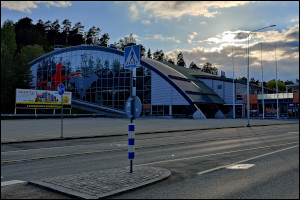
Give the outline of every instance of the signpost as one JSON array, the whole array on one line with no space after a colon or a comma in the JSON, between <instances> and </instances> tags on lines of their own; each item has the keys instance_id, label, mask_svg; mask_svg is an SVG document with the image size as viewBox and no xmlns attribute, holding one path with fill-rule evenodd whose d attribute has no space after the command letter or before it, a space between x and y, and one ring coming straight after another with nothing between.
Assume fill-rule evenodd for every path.
<instances>
[{"instance_id":1,"label":"signpost","mask_svg":"<svg viewBox=\"0 0 300 200\"><path fill-rule=\"evenodd\" d=\"M61 137L59 138L63 138L63 95L65 91L65 88L63 84L61 83L60 83L57 88L58 92L61 96Z\"/></svg>"},{"instance_id":2,"label":"signpost","mask_svg":"<svg viewBox=\"0 0 300 200\"><path fill-rule=\"evenodd\" d=\"M131 71L131 75L130 84L131 88L130 93L130 97L127 101L125 108L126 108L126 114L129 119L130 119L130 123L128 127L128 158L130 161L130 173L132 173L132 166L134 157L135 149L134 147L135 143L135 127L133 123L134 119L138 118L141 112L141 104L140 100L136 96L136 68L141 66L140 63L140 49L141 49L140 45L136 45L134 46L130 46L125 48L124 55L125 63L124 68L126 69L130 69Z\"/></svg>"}]
</instances>

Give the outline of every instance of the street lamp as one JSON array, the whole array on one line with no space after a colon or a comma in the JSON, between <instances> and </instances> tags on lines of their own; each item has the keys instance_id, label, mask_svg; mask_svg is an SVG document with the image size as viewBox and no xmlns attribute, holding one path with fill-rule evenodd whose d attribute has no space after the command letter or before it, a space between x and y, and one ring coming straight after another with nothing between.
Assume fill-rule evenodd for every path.
<instances>
[{"instance_id":1,"label":"street lamp","mask_svg":"<svg viewBox=\"0 0 300 200\"><path fill-rule=\"evenodd\" d=\"M248 122L247 127L250 127L249 119L250 115L249 97L250 93L250 88L249 84L250 86L249 77L249 64L250 66L249 59L249 37L251 33L261 30L272 27L277 26L275 25L271 25L266 27L265 27L251 31L249 32L247 37L248 41L248 61L247 76L247 116Z\"/></svg>"},{"instance_id":2,"label":"street lamp","mask_svg":"<svg viewBox=\"0 0 300 200\"><path fill-rule=\"evenodd\" d=\"M232 58L233 72L233 119L235 119L235 91L234 76L234 64L233 49L233 44L232 46Z\"/></svg>"},{"instance_id":3,"label":"street lamp","mask_svg":"<svg viewBox=\"0 0 300 200\"><path fill-rule=\"evenodd\" d=\"M263 115L263 119L265 119L265 111L264 96L264 90L263 79L264 81L263 76L263 72L262 57L262 42L261 44L261 62L262 76L262 101Z\"/></svg>"},{"instance_id":4,"label":"street lamp","mask_svg":"<svg viewBox=\"0 0 300 200\"><path fill-rule=\"evenodd\" d=\"M277 72L277 66L276 51L276 42L275 44L275 58L276 72L276 86L277 100L277 121L279 118L279 108L278 93L278 87Z\"/></svg>"}]
</instances>

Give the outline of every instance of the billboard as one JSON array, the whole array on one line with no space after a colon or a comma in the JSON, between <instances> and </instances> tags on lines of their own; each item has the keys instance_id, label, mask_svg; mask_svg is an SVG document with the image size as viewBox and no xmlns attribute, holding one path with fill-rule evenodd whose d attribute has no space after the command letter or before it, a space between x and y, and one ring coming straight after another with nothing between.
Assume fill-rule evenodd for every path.
<instances>
[{"instance_id":1,"label":"billboard","mask_svg":"<svg viewBox=\"0 0 300 200\"><path fill-rule=\"evenodd\" d=\"M33 109L39 108L44 109L48 108L55 109L61 108L62 99L62 95L59 95L57 91L40 90L22 89L16 89L16 108L35 108ZM72 94L71 92L65 91L63 95L63 108L71 108L71 104Z\"/></svg>"}]
</instances>

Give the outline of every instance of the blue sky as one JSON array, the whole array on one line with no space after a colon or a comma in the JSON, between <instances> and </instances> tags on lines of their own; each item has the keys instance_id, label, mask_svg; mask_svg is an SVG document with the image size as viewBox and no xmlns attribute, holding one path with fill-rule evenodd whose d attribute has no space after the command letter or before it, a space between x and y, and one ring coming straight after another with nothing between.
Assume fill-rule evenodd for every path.
<instances>
[{"instance_id":1,"label":"blue sky","mask_svg":"<svg viewBox=\"0 0 300 200\"><path fill-rule=\"evenodd\" d=\"M299 1L265 1L261 2L235 1L231 2L201 1L160 1L152 2L130 1L126 2L122 1L46 1L42 2L26 1L11 2L1 1L1 25L5 20L10 19L16 22L21 18L28 17L32 19L34 24L40 19L44 21L58 19L61 24L64 19L69 19L74 24L80 21L85 27L85 31L94 26L99 27L101 31L100 35L106 33L110 35L110 44L118 41L133 32L138 44L143 44L147 50L151 49L152 53L156 50L162 50L168 58L176 59L177 54L182 50L187 66L193 61L201 68L205 62L210 62L219 69L226 72L226 76L232 78L233 63L235 68L235 77L247 77L247 38L236 38L238 32L244 33L275 24L276 26L259 31L250 35L250 77L261 80L261 56L265 82L275 78L275 42L276 44L276 58L278 70L278 79L294 81L299 78Z\"/></svg>"}]
</instances>

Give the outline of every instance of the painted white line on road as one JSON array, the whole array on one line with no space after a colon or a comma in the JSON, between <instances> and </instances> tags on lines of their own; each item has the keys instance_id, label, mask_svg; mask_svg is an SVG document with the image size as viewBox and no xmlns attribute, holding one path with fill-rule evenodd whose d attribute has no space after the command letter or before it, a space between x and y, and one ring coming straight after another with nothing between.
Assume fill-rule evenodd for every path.
<instances>
[{"instance_id":1,"label":"painted white line on road","mask_svg":"<svg viewBox=\"0 0 300 200\"><path fill-rule=\"evenodd\" d=\"M1 152L1 155L8 155L12 153L20 153L33 151L50 150L48 151L64 149L69 149L81 147L89 147L90 149L91 145L93 147L98 145L100 144L93 144L85 145L87 144L83 144L81 145L75 145L65 146L49 147L41 148L31 149L21 150L17 150ZM127 147L127 143L122 144L120 143L113 143L109 145L111 148L112 146L123 147ZM108 146L108 145L104 145L107 146Z\"/></svg>"},{"instance_id":2,"label":"painted white line on road","mask_svg":"<svg viewBox=\"0 0 300 200\"><path fill-rule=\"evenodd\" d=\"M1 141L17 141L13 139L3 138L1 137Z\"/></svg>"},{"instance_id":3,"label":"painted white line on road","mask_svg":"<svg viewBox=\"0 0 300 200\"><path fill-rule=\"evenodd\" d=\"M235 164L237 165L232 165L225 168L227 169L231 169L235 170L242 169L248 169L256 165L252 164Z\"/></svg>"},{"instance_id":4,"label":"painted white line on road","mask_svg":"<svg viewBox=\"0 0 300 200\"><path fill-rule=\"evenodd\" d=\"M19 150L9 151L1 152L1 155L9 155L11 153L18 153L25 152L34 151L49 150L53 150L67 148L69 149L76 148L83 146L88 146L88 147L92 145L87 145L83 144L85 145L79 145L65 146L51 147L39 148L33 149ZM98 145L96 144L91 144L94 145Z\"/></svg>"},{"instance_id":5,"label":"painted white line on road","mask_svg":"<svg viewBox=\"0 0 300 200\"><path fill-rule=\"evenodd\" d=\"M287 148L272 152L258 156L247 159L240 161L239 161L235 163L223 166L218 167L204 171L196 173L198 174L196 175L200 175L210 172L224 168L230 167L230 166L245 162L247 162L247 161L255 159L269 155L283 151L294 148L299 147L299 145L297 145L295 146L289 147Z\"/></svg>"},{"instance_id":6,"label":"painted white line on road","mask_svg":"<svg viewBox=\"0 0 300 200\"><path fill-rule=\"evenodd\" d=\"M1 182L1 187L4 186L16 184L20 183L24 183L27 181L15 180L9 180L11 181L7 181Z\"/></svg>"},{"instance_id":7,"label":"painted white line on road","mask_svg":"<svg viewBox=\"0 0 300 200\"><path fill-rule=\"evenodd\" d=\"M9 151L1 152L1 155L6 155L11 153L15 153L26 152L33 151L48 150L52 150L64 148L71 148L79 146L87 146L85 145L74 145L72 146L53 147L41 148L34 149L18 150L13 151Z\"/></svg>"},{"instance_id":8,"label":"painted white line on road","mask_svg":"<svg viewBox=\"0 0 300 200\"><path fill-rule=\"evenodd\" d=\"M288 134L300 133L298 132L300 131L296 132L288 132Z\"/></svg>"},{"instance_id":9,"label":"painted white line on road","mask_svg":"<svg viewBox=\"0 0 300 200\"><path fill-rule=\"evenodd\" d=\"M231 153L241 152L245 151L261 149L274 147L293 144L297 144L300 142L293 142L291 143L287 143L283 144L275 145L260 147L256 148L244 149L233 151L223 152L219 153L211 154L196 156L192 157L182 158L167 160L160 161L148 163L136 165L134 166L141 166L154 164L158 164L168 162L178 161L194 159L204 157L214 156L219 155ZM297 146L299 146L298 144Z\"/></svg>"}]
</instances>

